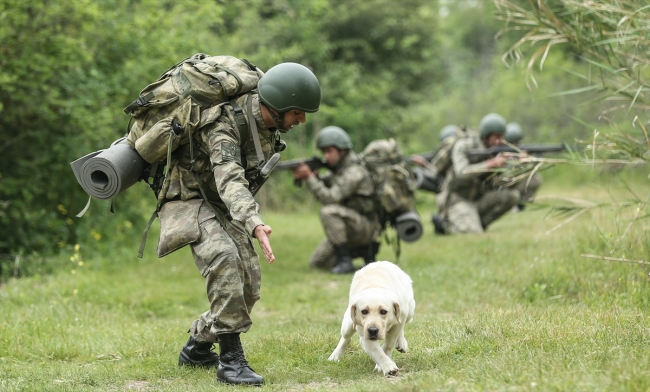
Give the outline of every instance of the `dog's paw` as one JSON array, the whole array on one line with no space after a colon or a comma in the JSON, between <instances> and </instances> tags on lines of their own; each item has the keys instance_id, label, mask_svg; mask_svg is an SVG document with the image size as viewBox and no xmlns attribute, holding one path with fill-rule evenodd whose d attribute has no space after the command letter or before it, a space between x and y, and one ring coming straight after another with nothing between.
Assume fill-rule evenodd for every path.
<instances>
[{"instance_id":1,"label":"dog's paw","mask_svg":"<svg viewBox=\"0 0 650 392\"><path fill-rule=\"evenodd\" d=\"M337 362L341 360L342 355L336 351L335 351L329 356L328 361L332 361Z\"/></svg>"},{"instance_id":2,"label":"dog's paw","mask_svg":"<svg viewBox=\"0 0 650 392\"><path fill-rule=\"evenodd\" d=\"M376 364L374 370L375 371L381 373L382 373L382 370L380 366Z\"/></svg>"},{"instance_id":3,"label":"dog's paw","mask_svg":"<svg viewBox=\"0 0 650 392\"><path fill-rule=\"evenodd\" d=\"M396 364L394 363L392 363L392 364L386 367L387 368L383 370L383 374L386 376L395 376L397 375L399 370Z\"/></svg>"},{"instance_id":4,"label":"dog's paw","mask_svg":"<svg viewBox=\"0 0 650 392\"><path fill-rule=\"evenodd\" d=\"M402 353L407 353L408 351L408 344L405 338L404 337L400 337L397 342L396 348L397 350L398 351Z\"/></svg>"}]
</instances>

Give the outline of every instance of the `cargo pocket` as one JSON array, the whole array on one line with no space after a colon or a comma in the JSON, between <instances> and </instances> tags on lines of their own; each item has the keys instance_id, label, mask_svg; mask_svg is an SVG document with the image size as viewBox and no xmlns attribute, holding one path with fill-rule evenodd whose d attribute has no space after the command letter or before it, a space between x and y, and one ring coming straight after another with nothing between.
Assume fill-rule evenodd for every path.
<instances>
[{"instance_id":1,"label":"cargo pocket","mask_svg":"<svg viewBox=\"0 0 650 392\"><path fill-rule=\"evenodd\" d=\"M194 199L186 201L174 201L166 203L161 209L158 214L159 215L161 228L157 252L158 257L162 257L175 251L191 243L198 241L201 235L198 217L203 200L201 199Z\"/></svg>"},{"instance_id":2,"label":"cargo pocket","mask_svg":"<svg viewBox=\"0 0 650 392\"><path fill-rule=\"evenodd\" d=\"M137 151L147 162L152 163L165 159L169 148L173 151L180 146L182 140L188 140L189 133L194 129L199 122L200 118L200 109L198 105L194 104L191 98L189 98L172 108L162 108L151 117L155 118L163 114L163 109L169 110L165 117L154 123L142 136L138 137L134 144Z\"/></svg>"}]
</instances>

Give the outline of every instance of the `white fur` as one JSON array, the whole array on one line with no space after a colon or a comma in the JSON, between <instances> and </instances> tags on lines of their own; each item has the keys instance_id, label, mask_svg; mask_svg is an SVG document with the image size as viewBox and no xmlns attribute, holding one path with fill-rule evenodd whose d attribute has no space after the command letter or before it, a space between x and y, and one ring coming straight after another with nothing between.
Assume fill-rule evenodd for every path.
<instances>
[{"instance_id":1,"label":"white fur","mask_svg":"<svg viewBox=\"0 0 650 392\"><path fill-rule=\"evenodd\" d=\"M360 343L364 350L376 363L375 370L382 372L386 375L397 375L398 367L391 358L393 348L404 353L408 351L408 345L404 335L404 325L412 320L415 308L411 278L396 265L387 261L377 261L366 266L355 273L350 289L349 304L343 316L341 331L341 338L337 346L328 359L332 361L340 361L355 331L359 334ZM379 340L384 340L383 347L379 346Z\"/></svg>"}]
</instances>

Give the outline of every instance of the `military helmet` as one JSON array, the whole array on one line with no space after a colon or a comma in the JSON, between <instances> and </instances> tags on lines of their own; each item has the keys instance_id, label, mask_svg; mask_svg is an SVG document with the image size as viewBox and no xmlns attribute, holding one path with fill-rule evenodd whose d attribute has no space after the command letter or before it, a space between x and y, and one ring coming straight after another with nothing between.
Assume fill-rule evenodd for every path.
<instances>
[{"instance_id":1,"label":"military helmet","mask_svg":"<svg viewBox=\"0 0 650 392\"><path fill-rule=\"evenodd\" d=\"M481 120L479 126L479 134L481 138L488 137L493 134L505 134L506 130L506 122L504 118L498 114L494 113L491 113L484 116Z\"/></svg>"},{"instance_id":2,"label":"military helmet","mask_svg":"<svg viewBox=\"0 0 650 392\"><path fill-rule=\"evenodd\" d=\"M442 141L449 137L455 136L457 134L458 128L456 125L448 125L444 127L443 127L440 133L440 141Z\"/></svg>"},{"instance_id":3,"label":"military helmet","mask_svg":"<svg viewBox=\"0 0 650 392\"><path fill-rule=\"evenodd\" d=\"M260 99L268 106L280 113L286 112L290 110L298 110L311 113L318 111L321 99L321 91L319 83L314 74L306 67L300 64L288 62L279 64L269 69L258 82L258 91Z\"/></svg>"},{"instance_id":4,"label":"military helmet","mask_svg":"<svg viewBox=\"0 0 650 392\"><path fill-rule=\"evenodd\" d=\"M515 144L520 142L523 137L521 125L515 122L511 122L506 125L506 131L504 139L509 143Z\"/></svg>"},{"instance_id":5,"label":"military helmet","mask_svg":"<svg viewBox=\"0 0 650 392\"><path fill-rule=\"evenodd\" d=\"M339 149L348 149L348 150L352 148L352 143L350 139L348 134L341 128L337 126L327 126L319 131L316 142L317 148L322 149L326 147L333 146Z\"/></svg>"}]
</instances>

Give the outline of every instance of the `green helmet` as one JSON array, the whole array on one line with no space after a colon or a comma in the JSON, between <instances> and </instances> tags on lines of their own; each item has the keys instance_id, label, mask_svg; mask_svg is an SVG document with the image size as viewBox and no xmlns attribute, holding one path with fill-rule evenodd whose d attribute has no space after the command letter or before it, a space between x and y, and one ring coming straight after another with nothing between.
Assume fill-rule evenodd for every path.
<instances>
[{"instance_id":1,"label":"green helmet","mask_svg":"<svg viewBox=\"0 0 650 392\"><path fill-rule=\"evenodd\" d=\"M506 125L506 132L504 137L506 141L512 144L519 143L523 137L522 128L517 122L511 122Z\"/></svg>"},{"instance_id":2,"label":"green helmet","mask_svg":"<svg viewBox=\"0 0 650 392\"><path fill-rule=\"evenodd\" d=\"M506 130L506 122L504 118L498 114L495 113L491 113L484 116L481 120L479 127L479 134L481 138L488 137L493 134L505 134Z\"/></svg>"},{"instance_id":3,"label":"green helmet","mask_svg":"<svg viewBox=\"0 0 650 392\"><path fill-rule=\"evenodd\" d=\"M339 149L348 149L348 150L352 148L352 143L350 139L348 134L341 128L336 126L327 126L319 131L316 142L317 148L322 149L326 147L333 146Z\"/></svg>"},{"instance_id":4,"label":"green helmet","mask_svg":"<svg viewBox=\"0 0 650 392\"><path fill-rule=\"evenodd\" d=\"M258 82L258 91L260 99L268 106L280 113L286 112L290 110L298 110L311 113L318 111L321 99L321 91L319 83L314 74L306 67L300 64L287 62L279 64L269 69Z\"/></svg>"},{"instance_id":5,"label":"green helmet","mask_svg":"<svg viewBox=\"0 0 650 392\"><path fill-rule=\"evenodd\" d=\"M456 125L448 125L444 127L443 127L440 133L440 141L442 141L457 134L458 128Z\"/></svg>"}]
</instances>

